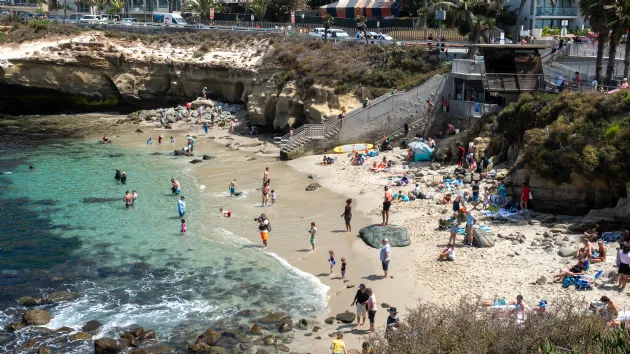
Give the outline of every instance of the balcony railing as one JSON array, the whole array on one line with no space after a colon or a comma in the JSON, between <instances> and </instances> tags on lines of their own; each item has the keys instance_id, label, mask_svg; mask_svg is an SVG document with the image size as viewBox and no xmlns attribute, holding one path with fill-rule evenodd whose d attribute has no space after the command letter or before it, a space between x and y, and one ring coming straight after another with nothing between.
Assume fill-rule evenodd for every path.
<instances>
[{"instance_id":1,"label":"balcony railing","mask_svg":"<svg viewBox=\"0 0 630 354\"><path fill-rule=\"evenodd\" d=\"M576 8L564 8L544 7L537 7L536 10L536 16L577 16L577 13L578 9Z\"/></svg>"},{"instance_id":2,"label":"balcony railing","mask_svg":"<svg viewBox=\"0 0 630 354\"><path fill-rule=\"evenodd\" d=\"M467 75L482 75L485 71L485 62L463 59L454 59L452 65L452 73L462 74Z\"/></svg>"},{"instance_id":3,"label":"balcony railing","mask_svg":"<svg viewBox=\"0 0 630 354\"><path fill-rule=\"evenodd\" d=\"M494 113L498 113L502 108L501 106L494 104L488 104L469 101L450 100L449 109L449 114L458 115L462 115L470 117L479 117L485 114Z\"/></svg>"}]
</instances>

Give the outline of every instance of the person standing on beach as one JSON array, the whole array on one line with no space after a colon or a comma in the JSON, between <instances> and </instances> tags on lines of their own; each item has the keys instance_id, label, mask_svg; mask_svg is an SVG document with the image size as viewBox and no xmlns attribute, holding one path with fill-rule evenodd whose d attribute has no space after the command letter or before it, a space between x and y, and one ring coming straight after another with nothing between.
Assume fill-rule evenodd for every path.
<instances>
[{"instance_id":1,"label":"person standing on beach","mask_svg":"<svg viewBox=\"0 0 630 354\"><path fill-rule=\"evenodd\" d=\"M336 264L336 260L335 257L334 252L331 248L329 251L329 257L328 261L330 264L330 273L332 276L333 272L333 269Z\"/></svg>"},{"instance_id":2,"label":"person standing on beach","mask_svg":"<svg viewBox=\"0 0 630 354\"><path fill-rule=\"evenodd\" d=\"M366 291L366 287L365 284L361 283L357 291L351 306L355 306L356 303L357 327L358 327L364 324L367 316L367 303L369 296Z\"/></svg>"},{"instance_id":3,"label":"person standing on beach","mask_svg":"<svg viewBox=\"0 0 630 354\"><path fill-rule=\"evenodd\" d=\"M476 219L470 210L467 210L466 215L466 239L465 244L468 248L473 246L473 226L476 222Z\"/></svg>"},{"instance_id":4,"label":"person standing on beach","mask_svg":"<svg viewBox=\"0 0 630 354\"><path fill-rule=\"evenodd\" d=\"M152 145L152 138L151 137L147 140L146 144L147 142L147 145Z\"/></svg>"},{"instance_id":5,"label":"person standing on beach","mask_svg":"<svg viewBox=\"0 0 630 354\"><path fill-rule=\"evenodd\" d=\"M261 214L261 216L256 220L260 223L258 227L263 244L264 248L266 248L268 244L269 221L267 219L265 214Z\"/></svg>"},{"instance_id":6,"label":"person standing on beach","mask_svg":"<svg viewBox=\"0 0 630 354\"><path fill-rule=\"evenodd\" d=\"M368 316L370 323L369 333L370 332L374 332L375 330L374 326L377 309L376 299L371 288L366 289L366 291L369 297L368 298L367 304Z\"/></svg>"},{"instance_id":7,"label":"person standing on beach","mask_svg":"<svg viewBox=\"0 0 630 354\"><path fill-rule=\"evenodd\" d=\"M335 341L334 339L330 347L331 351L332 349L332 354L347 354L347 350L345 344L342 339L343 339L343 335L342 333L338 333Z\"/></svg>"},{"instance_id":8,"label":"person standing on beach","mask_svg":"<svg viewBox=\"0 0 630 354\"><path fill-rule=\"evenodd\" d=\"M382 222L381 226L385 226L388 224L389 218L389 211L393 198L393 194L388 190L388 186L384 186L384 200L383 205L382 218L383 222Z\"/></svg>"},{"instance_id":9,"label":"person standing on beach","mask_svg":"<svg viewBox=\"0 0 630 354\"><path fill-rule=\"evenodd\" d=\"M458 151L457 155L458 161L457 159L458 167L462 168L463 166L464 159L465 155L465 150L464 146L460 143L458 145Z\"/></svg>"},{"instance_id":10,"label":"person standing on beach","mask_svg":"<svg viewBox=\"0 0 630 354\"><path fill-rule=\"evenodd\" d=\"M130 194L129 191L126 191L125 193L124 200L126 208L132 207L133 206L133 202L134 200L133 195Z\"/></svg>"},{"instance_id":11,"label":"person standing on beach","mask_svg":"<svg viewBox=\"0 0 630 354\"><path fill-rule=\"evenodd\" d=\"M390 246L387 238L386 238L381 241L383 245L382 249L380 251L380 259L382 264L382 268L384 272L383 280L384 279L386 279L388 275L388 266L390 261L391 255L391 246Z\"/></svg>"},{"instance_id":12,"label":"person standing on beach","mask_svg":"<svg viewBox=\"0 0 630 354\"><path fill-rule=\"evenodd\" d=\"M269 167L266 167L264 172L263 183L263 184L269 181Z\"/></svg>"},{"instance_id":13,"label":"person standing on beach","mask_svg":"<svg viewBox=\"0 0 630 354\"><path fill-rule=\"evenodd\" d=\"M341 269L342 279L346 279L345 278L347 267L347 263L345 258L343 256L341 259Z\"/></svg>"},{"instance_id":14,"label":"person standing on beach","mask_svg":"<svg viewBox=\"0 0 630 354\"><path fill-rule=\"evenodd\" d=\"M308 231L310 234L310 242L312 247L312 251L314 251L316 250L315 241L317 230L315 222L311 222L311 227Z\"/></svg>"},{"instance_id":15,"label":"person standing on beach","mask_svg":"<svg viewBox=\"0 0 630 354\"><path fill-rule=\"evenodd\" d=\"M521 198L520 205L521 209L519 213L528 212L528 203L530 199L531 192L527 182L524 182L523 185Z\"/></svg>"},{"instance_id":16,"label":"person standing on beach","mask_svg":"<svg viewBox=\"0 0 630 354\"><path fill-rule=\"evenodd\" d=\"M344 212L341 216L344 218L346 227L346 232L351 232L351 227L352 209L351 202L352 204L352 199L347 199L346 201L346 205L344 211Z\"/></svg>"},{"instance_id":17,"label":"person standing on beach","mask_svg":"<svg viewBox=\"0 0 630 354\"><path fill-rule=\"evenodd\" d=\"M262 206L266 206L269 198L270 187L269 186L269 180L268 180L263 184L262 191Z\"/></svg>"},{"instance_id":18,"label":"person standing on beach","mask_svg":"<svg viewBox=\"0 0 630 354\"><path fill-rule=\"evenodd\" d=\"M185 219L181 219L181 223L180 232L182 233L186 233L187 229L187 227Z\"/></svg>"},{"instance_id":19,"label":"person standing on beach","mask_svg":"<svg viewBox=\"0 0 630 354\"><path fill-rule=\"evenodd\" d=\"M236 182L234 178L229 185L230 196L234 196L236 192Z\"/></svg>"},{"instance_id":20,"label":"person standing on beach","mask_svg":"<svg viewBox=\"0 0 630 354\"><path fill-rule=\"evenodd\" d=\"M214 126L215 117L215 113L213 112L211 112L210 119L210 127L213 128Z\"/></svg>"},{"instance_id":21,"label":"person standing on beach","mask_svg":"<svg viewBox=\"0 0 630 354\"><path fill-rule=\"evenodd\" d=\"M178 202L178 210L180 218L184 216L185 214L186 208L185 197L183 196L181 196L179 201Z\"/></svg>"},{"instance_id":22,"label":"person standing on beach","mask_svg":"<svg viewBox=\"0 0 630 354\"><path fill-rule=\"evenodd\" d=\"M162 134L161 136L160 134L158 137L158 144L159 144L161 145L163 138Z\"/></svg>"},{"instance_id":23,"label":"person standing on beach","mask_svg":"<svg viewBox=\"0 0 630 354\"><path fill-rule=\"evenodd\" d=\"M450 235L449 242L447 243L454 245L456 241L456 237L458 232L459 226L459 222L458 215L457 213L453 213L453 215L451 219L449 219L450 225Z\"/></svg>"},{"instance_id":24,"label":"person standing on beach","mask_svg":"<svg viewBox=\"0 0 630 354\"><path fill-rule=\"evenodd\" d=\"M208 133L208 128L209 130L208 124L205 120L203 123L203 129L205 133L206 136Z\"/></svg>"}]
</instances>

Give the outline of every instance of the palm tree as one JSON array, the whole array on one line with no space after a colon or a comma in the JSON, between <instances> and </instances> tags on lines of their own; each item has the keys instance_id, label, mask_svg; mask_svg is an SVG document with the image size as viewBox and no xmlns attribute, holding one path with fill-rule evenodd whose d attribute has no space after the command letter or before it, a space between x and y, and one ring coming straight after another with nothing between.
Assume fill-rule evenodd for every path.
<instances>
[{"instance_id":1,"label":"palm tree","mask_svg":"<svg viewBox=\"0 0 630 354\"><path fill-rule=\"evenodd\" d=\"M602 4L601 0L580 0L578 5L583 16L588 19L592 29L598 33L597 40L598 38L598 43L596 59L596 75L595 79L598 82L602 82L601 77L601 72L603 65L603 58L605 46L608 40L610 28L608 26L607 11L605 11L604 4Z\"/></svg>"},{"instance_id":2,"label":"palm tree","mask_svg":"<svg viewBox=\"0 0 630 354\"><path fill-rule=\"evenodd\" d=\"M626 29L630 28L630 0L616 0L612 9L614 13L613 19L618 23L619 27L619 38L624 34L628 34ZM627 78L629 74L630 64L630 42L629 38L626 38L624 61L624 72L623 77ZM610 62L610 54L609 56L609 64Z\"/></svg>"},{"instance_id":3,"label":"palm tree","mask_svg":"<svg viewBox=\"0 0 630 354\"><path fill-rule=\"evenodd\" d=\"M358 15L355 20L357 24L357 28L364 36L366 44L368 44L367 27L366 19L364 16L360 15Z\"/></svg>"},{"instance_id":4,"label":"palm tree","mask_svg":"<svg viewBox=\"0 0 630 354\"><path fill-rule=\"evenodd\" d=\"M332 15L328 14L327 14L322 17L323 21L324 29L325 29L324 34L324 40L326 43L327 39L327 32L330 28L331 26L334 22L334 18Z\"/></svg>"},{"instance_id":5,"label":"palm tree","mask_svg":"<svg viewBox=\"0 0 630 354\"><path fill-rule=\"evenodd\" d=\"M121 10L125 8L125 0L109 0L109 7L107 11L107 13L112 15L116 15L120 14Z\"/></svg>"},{"instance_id":6,"label":"palm tree","mask_svg":"<svg viewBox=\"0 0 630 354\"><path fill-rule=\"evenodd\" d=\"M255 0L250 3L247 7L255 16L258 20L258 21L262 21L264 18L266 14L268 5L269 4L268 0Z\"/></svg>"},{"instance_id":7,"label":"palm tree","mask_svg":"<svg viewBox=\"0 0 630 354\"><path fill-rule=\"evenodd\" d=\"M201 19L206 20L210 18L210 9L214 7L214 12L222 12L224 9L224 3L219 1L213 0L184 0L182 7L182 11L193 12L199 14Z\"/></svg>"}]
</instances>

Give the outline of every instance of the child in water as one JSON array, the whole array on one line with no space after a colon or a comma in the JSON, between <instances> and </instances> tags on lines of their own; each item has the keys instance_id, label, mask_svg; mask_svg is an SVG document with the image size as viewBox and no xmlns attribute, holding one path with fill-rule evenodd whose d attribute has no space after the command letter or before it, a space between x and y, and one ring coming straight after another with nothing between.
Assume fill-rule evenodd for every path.
<instances>
[{"instance_id":1,"label":"child in water","mask_svg":"<svg viewBox=\"0 0 630 354\"><path fill-rule=\"evenodd\" d=\"M138 195L136 191L134 190L132 190L132 194L133 200L134 202L138 197Z\"/></svg>"},{"instance_id":2,"label":"child in water","mask_svg":"<svg viewBox=\"0 0 630 354\"><path fill-rule=\"evenodd\" d=\"M181 230L180 228L181 233L185 233L187 230L186 222L185 219L181 219Z\"/></svg>"},{"instance_id":3,"label":"child in water","mask_svg":"<svg viewBox=\"0 0 630 354\"><path fill-rule=\"evenodd\" d=\"M224 211L223 208L220 208L220 212L223 217L231 217L232 215L231 211Z\"/></svg>"},{"instance_id":4,"label":"child in water","mask_svg":"<svg viewBox=\"0 0 630 354\"><path fill-rule=\"evenodd\" d=\"M152 145L152 138L149 138L147 141L147 145Z\"/></svg>"},{"instance_id":5,"label":"child in water","mask_svg":"<svg viewBox=\"0 0 630 354\"><path fill-rule=\"evenodd\" d=\"M275 204L276 198L275 190L271 190L271 193L272 205Z\"/></svg>"},{"instance_id":6,"label":"child in water","mask_svg":"<svg viewBox=\"0 0 630 354\"><path fill-rule=\"evenodd\" d=\"M333 274L333 269L336 264L335 256L333 250L331 250L333 249L329 250L329 257L328 261L330 264L330 274Z\"/></svg>"},{"instance_id":7,"label":"child in water","mask_svg":"<svg viewBox=\"0 0 630 354\"><path fill-rule=\"evenodd\" d=\"M341 260L341 269L342 279L345 279L346 269L347 269L347 265L346 261L344 257L342 257Z\"/></svg>"}]
</instances>

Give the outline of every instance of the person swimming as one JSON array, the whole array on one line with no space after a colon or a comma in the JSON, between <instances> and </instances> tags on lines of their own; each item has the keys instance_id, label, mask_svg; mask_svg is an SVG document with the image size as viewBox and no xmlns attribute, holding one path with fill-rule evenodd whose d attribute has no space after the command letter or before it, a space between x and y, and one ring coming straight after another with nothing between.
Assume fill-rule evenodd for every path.
<instances>
[{"instance_id":1,"label":"person swimming","mask_svg":"<svg viewBox=\"0 0 630 354\"><path fill-rule=\"evenodd\" d=\"M226 217L231 217L232 215L231 211L223 210L225 209L221 208L220 209L221 216Z\"/></svg>"},{"instance_id":2,"label":"person swimming","mask_svg":"<svg viewBox=\"0 0 630 354\"><path fill-rule=\"evenodd\" d=\"M105 135L102 139L102 143L105 144L109 143L109 138L106 136Z\"/></svg>"}]
</instances>

